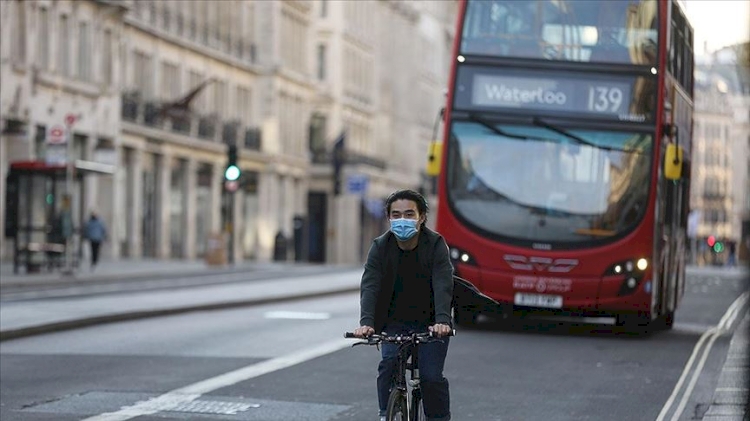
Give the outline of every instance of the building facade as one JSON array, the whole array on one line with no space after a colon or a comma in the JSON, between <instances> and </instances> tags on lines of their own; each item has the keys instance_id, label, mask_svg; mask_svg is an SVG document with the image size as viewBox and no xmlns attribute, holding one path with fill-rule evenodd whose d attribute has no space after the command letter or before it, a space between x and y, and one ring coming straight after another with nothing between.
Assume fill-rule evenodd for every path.
<instances>
[{"instance_id":1,"label":"building facade","mask_svg":"<svg viewBox=\"0 0 750 421\"><path fill-rule=\"evenodd\" d=\"M749 44L742 44L720 50L712 54L705 62L698 65L696 69L694 133L695 139L692 164L691 207L698 214L696 236L698 249L705 248L705 238L713 236L725 244L734 243L737 257L746 259L748 255L747 244L744 240L750 233L743 233L743 220L750 218L750 184L748 173L750 166L750 69L741 59ZM726 260L728 248L722 256L716 257L721 261Z\"/></svg>"},{"instance_id":2,"label":"building facade","mask_svg":"<svg viewBox=\"0 0 750 421\"><path fill-rule=\"evenodd\" d=\"M22 123L26 129L2 134L2 174L6 174L10 163L25 160L45 160L45 128L72 113L80 117L72 130L80 159L107 160L116 166L114 175L86 178L79 213L97 210L110 227L111 236L102 253L111 258L197 259L205 256L214 235L224 236L232 261L290 259L335 263L359 263L371 237L384 230L383 198L395 188L420 188L432 123L443 104L453 32L455 1L266 1L232 0L118 1L14 0L1 3L3 86L0 113L5 127ZM236 193L225 192L224 175L229 145L236 145L242 175ZM337 138L342 152L335 161L333 151ZM7 241L3 239L1 254L8 258Z\"/></svg>"},{"instance_id":3,"label":"building facade","mask_svg":"<svg viewBox=\"0 0 750 421\"><path fill-rule=\"evenodd\" d=\"M111 160L120 142L120 96L119 81L122 76L118 49L125 30L123 18L128 9L115 2L33 1L0 1L0 75L2 88L0 92L0 116L2 127L0 138L0 196L4 200L0 210L0 223L4 232L7 212L6 189L6 175L13 162L45 161L54 151L47 141L48 130L56 127L65 129L73 158L79 160ZM113 216L114 204L106 199L99 200L101 194L115 189L113 177L88 178L71 193L82 200L73 201L73 214L80 215L96 206L110 221ZM28 212L43 225L46 213L59 210L61 201L43 194L28 197ZM9 257L11 245L4 237L0 241L0 256ZM39 180L34 180L35 191L43 193L44 187ZM33 233L35 239L43 238L44 232ZM57 209L48 209L51 202Z\"/></svg>"}]
</instances>

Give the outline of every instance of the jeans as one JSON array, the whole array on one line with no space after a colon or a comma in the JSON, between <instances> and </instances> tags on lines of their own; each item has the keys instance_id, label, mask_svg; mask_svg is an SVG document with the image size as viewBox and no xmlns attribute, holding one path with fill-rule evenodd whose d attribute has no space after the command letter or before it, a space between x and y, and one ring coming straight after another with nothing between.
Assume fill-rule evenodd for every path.
<instances>
[{"instance_id":1,"label":"jeans","mask_svg":"<svg viewBox=\"0 0 750 421\"><path fill-rule=\"evenodd\" d=\"M438 341L432 342L419 345L419 369L424 411L429 421L450 421L450 401L448 380L443 376L443 371L449 343L449 338L445 337ZM387 343L383 343L381 347L382 358L378 368L377 388L380 414L382 417L386 413L389 394L397 368L398 345ZM399 333L420 332L427 331L425 327L418 326L396 325L390 324L383 330L391 335Z\"/></svg>"},{"instance_id":2,"label":"jeans","mask_svg":"<svg viewBox=\"0 0 750 421\"><path fill-rule=\"evenodd\" d=\"M90 242L91 248L91 264L92 266L96 266L98 262L99 258L99 252L100 250L101 242L97 241L92 241Z\"/></svg>"}]
</instances>

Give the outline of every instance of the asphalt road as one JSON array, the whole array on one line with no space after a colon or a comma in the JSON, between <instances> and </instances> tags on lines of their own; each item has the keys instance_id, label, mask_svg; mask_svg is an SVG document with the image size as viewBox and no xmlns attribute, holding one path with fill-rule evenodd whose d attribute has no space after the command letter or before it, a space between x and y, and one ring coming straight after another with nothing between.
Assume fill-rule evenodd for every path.
<instances>
[{"instance_id":1,"label":"asphalt road","mask_svg":"<svg viewBox=\"0 0 750 421\"><path fill-rule=\"evenodd\" d=\"M358 294L344 294L330 297L227 310L193 313L112 324L0 342L0 417L3 421L134 420L368 421L377 419L374 380L379 355L375 347L348 347L353 341L342 339L342 333L357 326ZM728 307L745 290L742 279L717 276L692 276L673 330L640 337L601 326L526 320L509 327L486 319L477 329L461 329L452 341L445 371L451 385L453 420L507 421L512 420L655 420L667 403L697 343L708 329L718 324ZM681 420L699 419L710 399L728 348L728 334L715 340L689 396L676 396L674 403L685 402Z\"/></svg>"}]
</instances>

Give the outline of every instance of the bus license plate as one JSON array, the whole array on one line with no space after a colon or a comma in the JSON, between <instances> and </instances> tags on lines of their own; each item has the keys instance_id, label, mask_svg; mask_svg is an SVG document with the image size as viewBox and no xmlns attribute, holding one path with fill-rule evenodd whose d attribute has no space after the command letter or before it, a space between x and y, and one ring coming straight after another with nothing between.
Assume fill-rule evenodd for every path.
<instances>
[{"instance_id":1,"label":"bus license plate","mask_svg":"<svg viewBox=\"0 0 750 421\"><path fill-rule=\"evenodd\" d=\"M514 305L537 307L552 308L562 308L563 302L563 297L556 295L537 294L521 293L516 293L514 299Z\"/></svg>"}]
</instances>

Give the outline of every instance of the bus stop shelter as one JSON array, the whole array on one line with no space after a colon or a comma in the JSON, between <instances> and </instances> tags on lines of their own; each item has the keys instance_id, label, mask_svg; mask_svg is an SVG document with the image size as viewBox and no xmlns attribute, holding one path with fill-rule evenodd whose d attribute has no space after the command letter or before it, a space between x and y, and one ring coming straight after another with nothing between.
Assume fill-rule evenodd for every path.
<instances>
[{"instance_id":1,"label":"bus stop shelter","mask_svg":"<svg viewBox=\"0 0 750 421\"><path fill-rule=\"evenodd\" d=\"M84 179L92 175L114 175L115 166L88 161L77 160L73 166L72 183L68 192L66 163L54 164L41 161L24 161L11 163L7 177L5 204L6 208L5 221L5 237L13 240L13 265L14 273L18 273L22 267L28 273L64 267L67 252L71 254L71 266L77 268L82 252L82 227L85 215L83 199L86 195Z\"/></svg>"}]
</instances>

